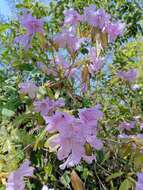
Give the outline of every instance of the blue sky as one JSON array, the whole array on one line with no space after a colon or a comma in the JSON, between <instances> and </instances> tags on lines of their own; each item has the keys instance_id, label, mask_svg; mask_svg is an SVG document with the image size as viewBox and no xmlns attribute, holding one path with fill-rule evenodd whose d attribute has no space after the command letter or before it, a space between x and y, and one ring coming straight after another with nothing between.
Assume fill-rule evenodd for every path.
<instances>
[{"instance_id":1,"label":"blue sky","mask_svg":"<svg viewBox=\"0 0 143 190\"><path fill-rule=\"evenodd\" d=\"M11 11L6 0L0 0L0 14L6 17L12 16L11 15Z\"/></svg>"}]
</instances>

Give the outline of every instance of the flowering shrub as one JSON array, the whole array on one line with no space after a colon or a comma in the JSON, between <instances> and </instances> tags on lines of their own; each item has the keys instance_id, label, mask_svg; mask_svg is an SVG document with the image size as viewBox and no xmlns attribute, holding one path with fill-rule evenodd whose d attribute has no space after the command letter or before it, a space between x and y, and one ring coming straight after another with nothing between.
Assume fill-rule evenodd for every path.
<instances>
[{"instance_id":1,"label":"flowering shrub","mask_svg":"<svg viewBox=\"0 0 143 190\"><path fill-rule=\"evenodd\" d=\"M142 116L142 95L141 64L133 64L139 58L139 54L143 49L143 45L139 43L139 49L135 54L134 49L128 56L128 51L131 47L138 46L139 42L130 47L130 43L120 43L121 48L119 50L119 42L127 32L128 23L114 17L102 8L97 8L95 4L90 4L79 9L70 7L61 11L62 17L58 24L58 29L54 28L53 17L48 18L47 9L39 3L25 3L16 5L19 7L19 19L15 21L7 28L2 31L1 37L4 50L1 55L2 61L8 64L2 75L2 98L0 150L1 151L0 176L1 188L8 190L40 189L44 190L53 189L72 189L76 190L93 189L117 189L121 190L128 189L142 190L143 153ZM109 52L114 49L110 62L115 62L109 65L108 60ZM51 10L55 6L51 2ZM125 54L119 59L123 52ZM129 62L127 58L133 60Z\"/></svg>"}]
</instances>

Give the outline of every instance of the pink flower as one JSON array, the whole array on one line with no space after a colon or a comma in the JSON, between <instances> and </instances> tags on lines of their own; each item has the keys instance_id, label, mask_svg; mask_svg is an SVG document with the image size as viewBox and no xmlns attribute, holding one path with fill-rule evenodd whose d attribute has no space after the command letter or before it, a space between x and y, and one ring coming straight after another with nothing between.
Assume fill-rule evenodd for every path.
<instances>
[{"instance_id":1,"label":"pink flower","mask_svg":"<svg viewBox=\"0 0 143 190\"><path fill-rule=\"evenodd\" d=\"M131 69L127 71L119 71L117 74L118 77L126 81L131 82L132 82L136 79L137 75L137 70L135 69Z\"/></svg>"},{"instance_id":2,"label":"pink flower","mask_svg":"<svg viewBox=\"0 0 143 190\"><path fill-rule=\"evenodd\" d=\"M14 171L9 175L8 180L6 186L6 190L24 190L25 185L24 182L24 177L31 177L33 174L34 168L29 166L30 164L31 163L27 160L15 171Z\"/></svg>"},{"instance_id":3,"label":"pink flower","mask_svg":"<svg viewBox=\"0 0 143 190\"><path fill-rule=\"evenodd\" d=\"M64 24L68 24L75 25L79 23L82 19L81 15L76 11L72 9L68 9L70 10L66 10L64 14L65 16Z\"/></svg>"},{"instance_id":4,"label":"pink flower","mask_svg":"<svg viewBox=\"0 0 143 190\"><path fill-rule=\"evenodd\" d=\"M40 34L44 34L43 25L43 21L40 19L38 19L32 16L32 14L28 13L29 14L25 13L24 14L22 17L21 22L22 26L23 26L27 29L28 33L29 34L33 35L34 34L37 32L42 33Z\"/></svg>"},{"instance_id":5,"label":"pink flower","mask_svg":"<svg viewBox=\"0 0 143 190\"><path fill-rule=\"evenodd\" d=\"M109 36L109 40L110 42L114 41L117 37L122 35L123 33L124 27L125 29L125 24L123 23L118 22L116 23L109 23L107 27L107 32Z\"/></svg>"},{"instance_id":6,"label":"pink flower","mask_svg":"<svg viewBox=\"0 0 143 190\"><path fill-rule=\"evenodd\" d=\"M134 128L136 123L135 121L130 122L130 123L125 121L121 123L120 124L119 126L120 130L128 130L128 131Z\"/></svg>"},{"instance_id":7,"label":"pink flower","mask_svg":"<svg viewBox=\"0 0 143 190\"><path fill-rule=\"evenodd\" d=\"M45 98L47 99L36 101L34 102L35 110L36 112L40 112L42 116L45 116L51 114L59 107L63 107L64 105L64 100L61 98L58 100L57 101L51 100L49 98Z\"/></svg>"},{"instance_id":8,"label":"pink flower","mask_svg":"<svg viewBox=\"0 0 143 190\"><path fill-rule=\"evenodd\" d=\"M89 52L90 63L88 67L89 68L89 72L93 75L100 70L101 70L103 61L103 58L99 57L97 57L96 52L96 48L94 47L92 47Z\"/></svg>"},{"instance_id":9,"label":"pink flower","mask_svg":"<svg viewBox=\"0 0 143 190\"><path fill-rule=\"evenodd\" d=\"M32 99L34 99L36 96L38 88L32 81L26 81L28 82L24 82L19 84L20 92L26 95L27 95Z\"/></svg>"}]
</instances>

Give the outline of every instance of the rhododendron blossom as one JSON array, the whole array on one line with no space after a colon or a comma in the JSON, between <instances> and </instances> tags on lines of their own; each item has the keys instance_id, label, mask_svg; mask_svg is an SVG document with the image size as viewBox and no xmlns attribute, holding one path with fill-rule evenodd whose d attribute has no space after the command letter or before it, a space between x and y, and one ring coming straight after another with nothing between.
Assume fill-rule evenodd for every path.
<instances>
[{"instance_id":1,"label":"rhododendron blossom","mask_svg":"<svg viewBox=\"0 0 143 190\"><path fill-rule=\"evenodd\" d=\"M40 112L42 116L45 116L51 114L59 107L63 107L64 105L65 104L63 99L62 98L55 101L48 98L42 100L38 100L34 102L35 110L36 112Z\"/></svg>"},{"instance_id":2,"label":"rhododendron blossom","mask_svg":"<svg viewBox=\"0 0 143 190\"><path fill-rule=\"evenodd\" d=\"M33 17L31 13L24 13L24 15L22 17L21 22L22 26L26 28L28 33L29 34L33 35L34 34L37 32L42 33L40 34L44 34L43 25L43 21L40 19L36 19L38 18Z\"/></svg>"},{"instance_id":3,"label":"rhododendron blossom","mask_svg":"<svg viewBox=\"0 0 143 190\"><path fill-rule=\"evenodd\" d=\"M89 52L90 64L88 65L89 71L94 77L94 74L100 70L101 70L103 62L103 58L99 57L97 57L96 50L96 48L94 47L92 47Z\"/></svg>"},{"instance_id":4,"label":"rhododendron blossom","mask_svg":"<svg viewBox=\"0 0 143 190\"><path fill-rule=\"evenodd\" d=\"M117 76L123 80L130 82L134 82L132 81L136 80L137 74L137 70L135 69L131 69L127 71L119 71L117 74Z\"/></svg>"},{"instance_id":5,"label":"rhododendron blossom","mask_svg":"<svg viewBox=\"0 0 143 190\"><path fill-rule=\"evenodd\" d=\"M22 46L27 50L27 49L31 48L31 45L30 45L33 35L37 32L41 34L42 35L44 34L43 23L44 22L40 19L36 19L36 18L31 15L33 14L28 13L24 13L21 19L21 25L27 29L27 33L22 35L20 35L16 37L15 37L14 41L15 43L19 43Z\"/></svg>"},{"instance_id":6,"label":"rhododendron blossom","mask_svg":"<svg viewBox=\"0 0 143 190\"><path fill-rule=\"evenodd\" d=\"M143 190L143 173L139 173L137 174L138 180L136 183L136 185L135 190Z\"/></svg>"},{"instance_id":7,"label":"rhododendron blossom","mask_svg":"<svg viewBox=\"0 0 143 190\"><path fill-rule=\"evenodd\" d=\"M65 16L64 24L68 24L75 25L79 23L82 19L82 16L76 11L72 9L68 9L70 10L66 10L64 14Z\"/></svg>"},{"instance_id":8,"label":"rhododendron blossom","mask_svg":"<svg viewBox=\"0 0 143 190\"><path fill-rule=\"evenodd\" d=\"M136 123L135 121L130 122L130 123L125 121L121 123L120 124L119 126L120 130L128 130L128 131L134 128Z\"/></svg>"},{"instance_id":9,"label":"rhododendron blossom","mask_svg":"<svg viewBox=\"0 0 143 190\"><path fill-rule=\"evenodd\" d=\"M125 29L125 24L120 22L114 22L114 24L111 20L111 16L107 13L106 13L104 9L96 9L96 7L95 5L91 5L91 6L85 8L84 11L83 20L93 27L98 28L101 32L105 32L108 33L109 39L110 42L114 41L117 37L122 35L123 33L124 27Z\"/></svg>"},{"instance_id":10,"label":"rhododendron blossom","mask_svg":"<svg viewBox=\"0 0 143 190\"><path fill-rule=\"evenodd\" d=\"M28 166L30 165L30 161L26 160L16 171L11 172L8 178L8 180L6 186L6 190L24 190L25 185L24 181L24 177L31 177L33 175L34 169L35 168Z\"/></svg>"},{"instance_id":11,"label":"rhododendron blossom","mask_svg":"<svg viewBox=\"0 0 143 190\"><path fill-rule=\"evenodd\" d=\"M123 33L124 27L125 29L125 24L120 22L116 22L118 23L112 23L108 24L106 31L108 32L109 36L109 41L113 42L117 37L122 35Z\"/></svg>"},{"instance_id":12,"label":"rhododendron blossom","mask_svg":"<svg viewBox=\"0 0 143 190\"><path fill-rule=\"evenodd\" d=\"M76 70L77 69L73 67L73 69L70 64L68 64L66 60L65 60L63 56L59 55L58 55L55 60L56 65L55 65L57 72L62 71L63 75L67 77L69 77L73 76Z\"/></svg>"},{"instance_id":13,"label":"rhododendron blossom","mask_svg":"<svg viewBox=\"0 0 143 190\"><path fill-rule=\"evenodd\" d=\"M63 31L55 36L54 39L55 43L57 43L58 44L60 48L67 48L70 52L71 53L75 52L76 51L80 48L81 42L82 44L83 39L81 39L77 37L76 37L74 33L69 31L70 30L64 29L63 30Z\"/></svg>"},{"instance_id":14,"label":"rhododendron blossom","mask_svg":"<svg viewBox=\"0 0 143 190\"><path fill-rule=\"evenodd\" d=\"M103 114L100 110L100 106L98 105L94 108L89 108L81 110L80 109L79 118L76 118L73 116L63 112L57 112L51 117L49 117L45 118L47 125L46 131L53 133L53 132L57 132L59 133L52 137L48 140L48 143L51 149L55 150L55 146L57 149L57 156L59 160L63 160L67 158L67 159L64 164L63 163L60 167L61 169L65 169L65 167L71 167L78 164L81 160L83 158L86 162L90 163L94 160L96 159L94 155L88 156L85 151L85 146L84 148L85 143L88 143L97 150L101 149L103 145L101 140L99 140L96 136L97 130L97 122L102 118Z\"/></svg>"},{"instance_id":15,"label":"rhododendron blossom","mask_svg":"<svg viewBox=\"0 0 143 190\"><path fill-rule=\"evenodd\" d=\"M19 84L20 92L26 95L27 95L32 99L34 99L36 96L38 89L39 88L35 85L36 84L31 81L27 81Z\"/></svg>"}]
</instances>

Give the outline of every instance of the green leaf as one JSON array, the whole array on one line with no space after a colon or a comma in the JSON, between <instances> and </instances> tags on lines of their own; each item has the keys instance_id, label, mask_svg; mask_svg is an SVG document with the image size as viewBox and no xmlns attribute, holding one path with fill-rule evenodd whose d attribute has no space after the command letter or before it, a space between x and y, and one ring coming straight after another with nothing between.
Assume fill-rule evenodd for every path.
<instances>
[{"instance_id":1,"label":"green leaf","mask_svg":"<svg viewBox=\"0 0 143 190\"><path fill-rule=\"evenodd\" d=\"M125 179L121 184L119 190L129 190L132 186L131 180L130 182L128 179Z\"/></svg>"},{"instance_id":2,"label":"green leaf","mask_svg":"<svg viewBox=\"0 0 143 190\"><path fill-rule=\"evenodd\" d=\"M13 121L13 125L16 127L18 127L22 124L24 124L30 121L32 117L32 116L33 115L24 113L20 115L16 117L17 118Z\"/></svg>"},{"instance_id":3,"label":"green leaf","mask_svg":"<svg viewBox=\"0 0 143 190\"><path fill-rule=\"evenodd\" d=\"M48 164L44 169L46 173L47 174L49 175L47 176L51 176L53 168L52 164L49 162Z\"/></svg>"},{"instance_id":4,"label":"green leaf","mask_svg":"<svg viewBox=\"0 0 143 190\"><path fill-rule=\"evenodd\" d=\"M11 110L4 108L2 110L2 115L7 117L11 117L16 113Z\"/></svg>"},{"instance_id":5,"label":"green leaf","mask_svg":"<svg viewBox=\"0 0 143 190\"><path fill-rule=\"evenodd\" d=\"M114 173L107 177L106 180L107 182L118 177L122 176L123 174L124 173L120 171L115 173Z\"/></svg>"},{"instance_id":6,"label":"green leaf","mask_svg":"<svg viewBox=\"0 0 143 190\"><path fill-rule=\"evenodd\" d=\"M8 24L0 24L0 32L4 32L5 30L9 29L10 25Z\"/></svg>"},{"instance_id":7,"label":"green leaf","mask_svg":"<svg viewBox=\"0 0 143 190\"><path fill-rule=\"evenodd\" d=\"M68 174L68 172L66 172L62 175L61 179L61 183L67 188L70 188L70 184L69 186L70 182L70 178Z\"/></svg>"}]
</instances>

